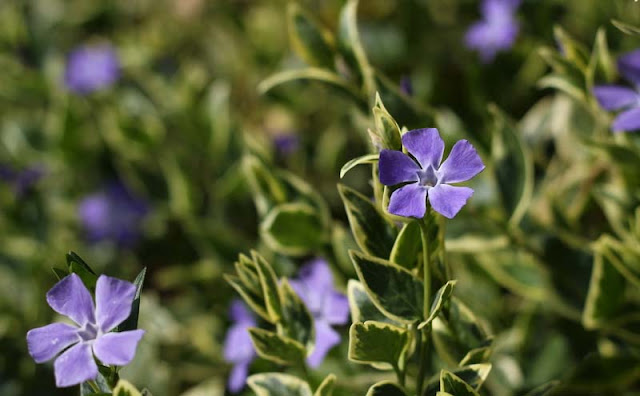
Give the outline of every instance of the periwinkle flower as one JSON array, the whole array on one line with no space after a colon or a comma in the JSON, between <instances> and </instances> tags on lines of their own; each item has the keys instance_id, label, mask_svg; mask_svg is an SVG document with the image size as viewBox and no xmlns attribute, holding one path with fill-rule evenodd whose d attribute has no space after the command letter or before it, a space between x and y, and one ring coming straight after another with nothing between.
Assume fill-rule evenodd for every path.
<instances>
[{"instance_id":1,"label":"periwinkle flower","mask_svg":"<svg viewBox=\"0 0 640 396\"><path fill-rule=\"evenodd\" d=\"M241 300L235 300L231 302L230 313L230 317L233 322L227 332L224 343L224 359L234 365L229 376L227 387L231 393L238 393L245 385L250 365L256 355L252 341L248 331L248 328L257 326L256 321L253 315L247 308Z\"/></svg>"},{"instance_id":2,"label":"periwinkle flower","mask_svg":"<svg viewBox=\"0 0 640 396\"><path fill-rule=\"evenodd\" d=\"M30 330L26 335L29 353L38 364L51 360L59 354L53 365L57 387L68 387L97 378L98 370L94 357L105 365L122 366L132 361L137 345L144 333L144 329L119 332L110 332L118 325L128 318L137 288L132 283L102 275L96 280L95 307L91 295L78 275L71 274L58 282L46 295L47 302L53 310L71 319L77 326L61 323L55 323Z\"/></svg>"},{"instance_id":3,"label":"periwinkle flower","mask_svg":"<svg viewBox=\"0 0 640 396\"><path fill-rule=\"evenodd\" d=\"M136 242L139 236L141 223L148 211L148 207L145 201L134 195L120 182L111 182L102 190L83 199L79 206L78 211L89 241L94 242L105 240L110 240L121 246L131 246Z\"/></svg>"},{"instance_id":4,"label":"periwinkle flower","mask_svg":"<svg viewBox=\"0 0 640 396\"><path fill-rule=\"evenodd\" d=\"M379 154L379 179L382 184L389 186L408 183L393 192L387 209L391 213L399 216L421 218L426 214L427 198L435 211L448 218L453 218L466 203L473 193L473 189L466 187L456 187L448 184L467 181L482 171L485 167L474 147L466 140L459 140L453 147L447 159L441 163L444 151L444 143L435 127L409 131L402 136L402 143L412 157L399 151L384 149Z\"/></svg>"},{"instance_id":5,"label":"periwinkle flower","mask_svg":"<svg viewBox=\"0 0 640 396\"><path fill-rule=\"evenodd\" d=\"M94 45L81 46L75 49L70 53L66 67L65 74L65 83L69 90L79 94L87 94L110 86L117 81L120 75L120 65L118 57L113 47L108 44L98 44Z\"/></svg>"},{"instance_id":6,"label":"periwinkle flower","mask_svg":"<svg viewBox=\"0 0 640 396\"><path fill-rule=\"evenodd\" d=\"M486 63L491 62L498 52L510 49L515 41L519 31L519 24L515 17L515 14L521 0L483 0L481 7L482 20L478 21L469 28L465 36L465 44L470 49L476 50L480 55L482 61Z\"/></svg>"},{"instance_id":7,"label":"periwinkle flower","mask_svg":"<svg viewBox=\"0 0 640 396\"><path fill-rule=\"evenodd\" d=\"M315 341L315 346L313 351L307 359L307 363L312 367L316 367L321 364L329 350L340 342L341 336L330 326L346 324L349 318L349 307L347 297L334 289L332 273L327 262L321 258L316 258L301 268L299 278L290 280L291 286L303 301L314 317Z\"/></svg>"},{"instance_id":8,"label":"periwinkle flower","mask_svg":"<svg viewBox=\"0 0 640 396\"><path fill-rule=\"evenodd\" d=\"M9 184L12 188L16 197L23 197L45 174L44 168L40 165L35 165L29 166L21 170L17 170L9 165L4 165L0 164L0 180L2 180Z\"/></svg>"},{"instance_id":9,"label":"periwinkle flower","mask_svg":"<svg viewBox=\"0 0 640 396\"><path fill-rule=\"evenodd\" d=\"M298 135L291 133L282 133L284 134L279 134L273 137L273 143L277 153L282 157L286 157L294 153L299 149L300 145L300 139Z\"/></svg>"},{"instance_id":10,"label":"periwinkle flower","mask_svg":"<svg viewBox=\"0 0 640 396\"><path fill-rule=\"evenodd\" d=\"M633 85L633 88L620 85L598 85L593 88L593 92L598 102L603 109L611 111L623 110L615 119L611 127L615 131L631 131L640 129L640 48L622 56L618 60L618 69L621 75Z\"/></svg>"},{"instance_id":11,"label":"periwinkle flower","mask_svg":"<svg viewBox=\"0 0 640 396\"><path fill-rule=\"evenodd\" d=\"M410 77L405 75L401 78L400 83L400 91L407 95L408 96L413 96L414 92L413 85L412 81Z\"/></svg>"}]
</instances>

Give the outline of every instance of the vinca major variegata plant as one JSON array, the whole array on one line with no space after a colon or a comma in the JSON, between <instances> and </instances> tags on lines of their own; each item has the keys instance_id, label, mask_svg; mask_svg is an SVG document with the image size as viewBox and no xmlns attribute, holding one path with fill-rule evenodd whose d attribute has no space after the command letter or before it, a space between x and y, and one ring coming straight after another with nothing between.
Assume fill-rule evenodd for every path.
<instances>
[{"instance_id":1,"label":"vinca major variegata plant","mask_svg":"<svg viewBox=\"0 0 640 396\"><path fill-rule=\"evenodd\" d=\"M249 395L268 396L632 396L640 393L640 4L631 0L546 2L526 0L212 2L179 0L101 3L74 1L0 5L0 120L0 253L0 394L151 396ZM83 254L67 253L64 267L50 265L68 246Z\"/></svg>"}]
</instances>

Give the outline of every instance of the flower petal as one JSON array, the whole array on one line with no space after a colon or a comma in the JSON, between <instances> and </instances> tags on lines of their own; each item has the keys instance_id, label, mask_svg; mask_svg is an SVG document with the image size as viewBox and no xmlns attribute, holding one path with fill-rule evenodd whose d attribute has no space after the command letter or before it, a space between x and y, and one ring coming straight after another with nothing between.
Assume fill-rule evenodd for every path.
<instances>
[{"instance_id":1,"label":"flower petal","mask_svg":"<svg viewBox=\"0 0 640 396\"><path fill-rule=\"evenodd\" d=\"M255 326L255 319L253 315L242 300L235 298L231 303L229 310L229 316L233 322L238 323L246 323L250 326Z\"/></svg>"},{"instance_id":2,"label":"flower petal","mask_svg":"<svg viewBox=\"0 0 640 396\"><path fill-rule=\"evenodd\" d=\"M132 283L103 275L97 279L96 290L96 310L97 324L103 333L109 332L128 317L131 311L132 304L136 291L136 287Z\"/></svg>"},{"instance_id":3,"label":"flower petal","mask_svg":"<svg viewBox=\"0 0 640 396\"><path fill-rule=\"evenodd\" d=\"M315 258L307 263L300 269L298 277L290 280L290 284L296 293L303 301L312 314L318 314L322 311L325 297L329 292L333 290L333 276L331 270L327 261L322 258Z\"/></svg>"},{"instance_id":4,"label":"flower petal","mask_svg":"<svg viewBox=\"0 0 640 396\"><path fill-rule=\"evenodd\" d=\"M437 172L438 180L442 183L454 183L466 181L470 179L482 171L485 167L481 159L472 145L466 140L460 140L455 144L446 160L442 164Z\"/></svg>"},{"instance_id":5,"label":"flower petal","mask_svg":"<svg viewBox=\"0 0 640 396\"><path fill-rule=\"evenodd\" d=\"M322 319L323 319L330 324L337 325L345 324L348 322L350 313L348 300L344 294L336 291L332 291L326 295L323 304L323 308Z\"/></svg>"},{"instance_id":6,"label":"flower petal","mask_svg":"<svg viewBox=\"0 0 640 396\"><path fill-rule=\"evenodd\" d=\"M428 198L431 205L435 211L450 219L454 217L466 203L466 201L473 195L473 189L466 187L456 187L445 184L439 184L439 185L429 190Z\"/></svg>"},{"instance_id":7,"label":"flower petal","mask_svg":"<svg viewBox=\"0 0 640 396\"><path fill-rule=\"evenodd\" d=\"M437 169L442 159L444 148L444 143L439 134L438 130L435 128L423 128L409 131L402 136L402 143L409 153L415 157L423 168L424 169L430 165L435 169Z\"/></svg>"},{"instance_id":8,"label":"flower petal","mask_svg":"<svg viewBox=\"0 0 640 396\"><path fill-rule=\"evenodd\" d=\"M77 333L78 329L70 325L63 323L54 323L46 326L33 329L27 332L27 343L29 353L36 363L42 363L51 359L67 347L81 340Z\"/></svg>"},{"instance_id":9,"label":"flower petal","mask_svg":"<svg viewBox=\"0 0 640 396\"><path fill-rule=\"evenodd\" d=\"M77 385L89 380L97 378L98 373L98 369L91 352L91 344L83 342L76 345L70 348L57 358L54 363L54 371L57 387L67 387Z\"/></svg>"},{"instance_id":10,"label":"flower petal","mask_svg":"<svg viewBox=\"0 0 640 396\"><path fill-rule=\"evenodd\" d=\"M593 88L593 93L602 108L606 110L616 110L631 106L636 103L640 102L640 95L635 91L627 87L615 85L598 85Z\"/></svg>"},{"instance_id":11,"label":"flower petal","mask_svg":"<svg viewBox=\"0 0 640 396\"><path fill-rule=\"evenodd\" d=\"M405 182L416 181L418 180L417 172L421 169L410 157L399 151L384 149L380 152L379 159L379 179L382 184L390 186Z\"/></svg>"},{"instance_id":12,"label":"flower petal","mask_svg":"<svg viewBox=\"0 0 640 396\"><path fill-rule=\"evenodd\" d=\"M640 129L640 106L632 109L625 111L619 114L614 120L612 126L612 130L617 131L632 131Z\"/></svg>"},{"instance_id":13,"label":"flower petal","mask_svg":"<svg viewBox=\"0 0 640 396\"><path fill-rule=\"evenodd\" d=\"M314 323L316 337L314 350L307 359L307 363L314 368L320 365L331 348L340 343L340 335L334 330L333 330L329 324L321 320L316 320Z\"/></svg>"},{"instance_id":14,"label":"flower petal","mask_svg":"<svg viewBox=\"0 0 640 396\"><path fill-rule=\"evenodd\" d=\"M88 322L95 323L94 308L92 297L80 278L77 274L73 273L58 282L46 295L46 299L51 308L57 312L70 318L79 325L82 326Z\"/></svg>"},{"instance_id":15,"label":"flower petal","mask_svg":"<svg viewBox=\"0 0 640 396\"><path fill-rule=\"evenodd\" d=\"M239 392L243 389L246 384L246 380L248 376L249 366L250 362L237 363L239 364L234 365L229 375L227 386L230 393L234 394Z\"/></svg>"},{"instance_id":16,"label":"flower petal","mask_svg":"<svg viewBox=\"0 0 640 396\"><path fill-rule=\"evenodd\" d=\"M140 329L116 333L110 333L104 334L98 337L93 344L93 350L95 355L102 363L110 365L121 366L125 365L131 362L135 355L137 345L146 331Z\"/></svg>"},{"instance_id":17,"label":"flower petal","mask_svg":"<svg viewBox=\"0 0 640 396\"><path fill-rule=\"evenodd\" d=\"M225 338L223 355L225 360L232 363L238 363L250 361L255 357L254 347L248 330L249 327L253 327L254 324L246 324L242 323L233 325L228 329Z\"/></svg>"},{"instance_id":18,"label":"flower petal","mask_svg":"<svg viewBox=\"0 0 640 396\"><path fill-rule=\"evenodd\" d=\"M426 210L426 206L427 188L420 186L417 183L404 186L393 192L391 196L388 209L389 213L400 216L420 218L424 217Z\"/></svg>"},{"instance_id":19,"label":"flower petal","mask_svg":"<svg viewBox=\"0 0 640 396\"><path fill-rule=\"evenodd\" d=\"M618 60L618 67L619 71L628 81L632 82L635 86L640 86L640 49L638 49L621 56Z\"/></svg>"}]
</instances>

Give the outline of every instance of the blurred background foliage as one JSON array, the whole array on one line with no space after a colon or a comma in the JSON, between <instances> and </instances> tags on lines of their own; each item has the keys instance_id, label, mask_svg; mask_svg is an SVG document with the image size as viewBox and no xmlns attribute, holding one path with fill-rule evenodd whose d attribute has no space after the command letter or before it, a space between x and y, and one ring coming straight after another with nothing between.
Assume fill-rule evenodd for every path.
<instances>
[{"instance_id":1,"label":"blurred background foliage","mask_svg":"<svg viewBox=\"0 0 640 396\"><path fill-rule=\"evenodd\" d=\"M9 0L0 2L0 164L7 174L0 186L0 394L74 394L69 390L55 390L50 365L36 365L27 354L24 333L53 319L43 297L56 280L50 268L63 265L66 251L76 250L96 271L132 280L143 267L148 268L139 326L147 331L133 364L122 375L158 395L223 395L229 365L222 360L222 341L228 324L227 310L234 293L221 276L231 271L238 254L255 247L273 262L281 276L291 274L312 254L325 255L337 264L338 282L343 289L353 270L340 251L319 247L294 258L277 252L260 237L261 199L246 172L255 158L267 169L285 169L317 190L330 218L331 238L351 246L346 216L336 186L343 163L369 151L369 97L344 95L317 83L283 84L265 92L264 81L277 72L304 67L306 59L296 54L285 0L124 0L102 1L62 0ZM541 47L557 51L556 25L588 49L602 27L613 55L637 48L637 36L625 36L611 24L611 18L640 26L640 7L631 0L524 0L517 15L522 29L514 47L486 65L463 45L464 32L479 16L479 2L470 0L365 0L358 5L358 30L369 61L396 92L402 80L411 82L412 95L401 94L421 110L409 118L388 109L400 124L410 128L437 125L448 143L464 136L478 144L484 154L496 150L491 131L515 118L535 162L536 192L522 227L510 234L487 181L479 183L466 217L452 221L449 231L459 296L490 324L496 336L494 370L487 383L492 394L505 395L563 376L599 342L601 350L617 349L617 341L584 330L579 318L589 281L593 252L577 248L605 233L627 235L627 218L618 223L610 217L627 211L603 213L589 194L563 201L557 197L582 185L586 173L595 181L610 164L606 161L586 167L584 147L571 141L592 127L606 134L607 121L592 122L571 96L540 88L539 80L550 71ZM78 207L83 202L116 181L147 208L139 224L130 225L139 236L125 246L113 238L91 239ZM63 83L67 56L77 46L106 43L114 48L121 63L121 76L113 86L85 96L70 92ZM357 395L381 375L346 361L346 342L329 355L317 378L332 370ZM297 4L329 32L336 31L343 0L301 0ZM462 239L463 234L484 233L499 247L519 245L533 231L543 236L524 247L486 253L487 240ZM345 183L371 196L366 167L358 167L345 178ZM636 371L620 373L627 385L639 382ZM615 240L599 243L606 255L615 251ZM273 366L259 359L252 368L256 373ZM636 136L618 138L620 144L638 144ZM552 315L539 305L558 303ZM532 255L549 266L539 271ZM503 110L486 111L490 102ZM576 375L589 379L589 369ZM593 367L608 367L596 360Z\"/></svg>"}]
</instances>

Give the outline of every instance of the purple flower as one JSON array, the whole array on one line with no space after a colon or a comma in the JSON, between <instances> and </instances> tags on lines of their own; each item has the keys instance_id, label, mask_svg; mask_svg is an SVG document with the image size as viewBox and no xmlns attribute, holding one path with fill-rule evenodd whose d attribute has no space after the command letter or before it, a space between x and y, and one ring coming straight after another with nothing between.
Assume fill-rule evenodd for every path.
<instances>
[{"instance_id":1,"label":"purple flower","mask_svg":"<svg viewBox=\"0 0 640 396\"><path fill-rule=\"evenodd\" d=\"M278 154L283 157L289 156L298 150L300 145L300 139L298 135L294 134L286 133L288 134L279 134L273 137L273 143Z\"/></svg>"},{"instance_id":2,"label":"purple flower","mask_svg":"<svg viewBox=\"0 0 640 396\"><path fill-rule=\"evenodd\" d=\"M402 136L402 144L413 158L400 151L382 150L379 157L379 177L382 184L392 186L402 183L408 183L391 194L388 212L399 216L421 218L425 215L427 197L434 210L448 218L453 218L466 203L473 193L473 189L466 187L455 187L448 184L467 181L482 171L485 167L474 147L466 140L460 140L454 145L448 158L441 165L444 149L444 143L435 127L409 131Z\"/></svg>"},{"instance_id":3,"label":"purple flower","mask_svg":"<svg viewBox=\"0 0 640 396\"><path fill-rule=\"evenodd\" d=\"M87 94L107 87L113 84L119 78L120 72L120 64L115 50L109 44L98 44L100 45L82 46L75 49L70 53L65 72L65 85L72 91L79 94Z\"/></svg>"},{"instance_id":4,"label":"purple flower","mask_svg":"<svg viewBox=\"0 0 640 396\"><path fill-rule=\"evenodd\" d=\"M0 165L0 180L2 180L9 184L13 189L16 197L20 197L24 196L26 192L30 190L33 185L43 177L45 173L44 168L40 165L30 166L22 170L17 170L7 165Z\"/></svg>"},{"instance_id":5,"label":"purple flower","mask_svg":"<svg viewBox=\"0 0 640 396\"><path fill-rule=\"evenodd\" d=\"M73 320L78 326L61 323L55 323L30 330L27 334L28 352L37 363L42 363L50 360L60 354L53 364L57 387L73 386L97 377L98 371L94 356L106 365L121 366L128 364L134 357L137 345L145 330L136 330L121 332L110 332L129 316L136 289L132 283L102 275L97 279L95 308L91 295L77 274L71 274L58 282L47 294L47 302L53 310Z\"/></svg>"},{"instance_id":6,"label":"purple flower","mask_svg":"<svg viewBox=\"0 0 640 396\"><path fill-rule=\"evenodd\" d=\"M413 96L414 91L412 81L410 77L406 75L401 78L400 83L400 91L407 95L408 96Z\"/></svg>"},{"instance_id":7,"label":"purple flower","mask_svg":"<svg viewBox=\"0 0 640 396\"><path fill-rule=\"evenodd\" d=\"M330 325L345 325L349 318L349 307L347 297L343 294L334 289L332 273L327 262L321 258L316 258L301 268L299 277L290 281L292 287L303 301L313 316L316 337L314 350L306 360L311 367L319 366L330 349L340 342L340 336Z\"/></svg>"},{"instance_id":8,"label":"purple flower","mask_svg":"<svg viewBox=\"0 0 640 396\"><path fill-rule=\"evenodd\" d=\"M609 111L620 110L624 110L613 120L612 129L615 131L631 131L640 129L640 49L621 56L618 60L618 67L620 74L635 87L631 88L620 85L598 85L593 88L593 92L597 100L602 108Z\"/></svg>"},{"instance_id":9,"label":"purple flower","mask_svg":"<svg viewBox=\"0 0 640 396\"><path fill-rule=\"evenodd\" d=\"M482 61L486 63L491 62L494 58L497 52L511 48L517 37L519 30L519 26L515 17L515 13L521 0L483 0L481 7L482 19L471 26L468 30L465 37L465 43L468 48L479 52Z\"/></svg>"},{"instance_id":10,"label":"purple flower","mask_svg":"<svg viewBox=\"0 0 640 396\"><path fill-rule=\"evenodd\" d=\"M224 343L224 359L234 365L228 379L228 388L231 393L238 393L245 385L249 370L249 366L256 356L251 338L248 331L248 327L254 327L257 325L254 317L241 300L234 300L231 305L230 310L230 316L234 324L228 329Z\"/></svg>"},{"instance_id":11,"label":"purple flower","mask_svg":"<svg viewBox=\"0 0 640 396\"><path fill-rule=\"evenodd\" d=\"M121 246L130 246L136 242L139 236L141 222L148 211L148 206L143 200L135 196L120 182L112 182L103 190L88 196L80 203L78 211L84 227L87 232L89 241L94 242L105 240L110 240Z\"/></svg>"}]
</instances>

